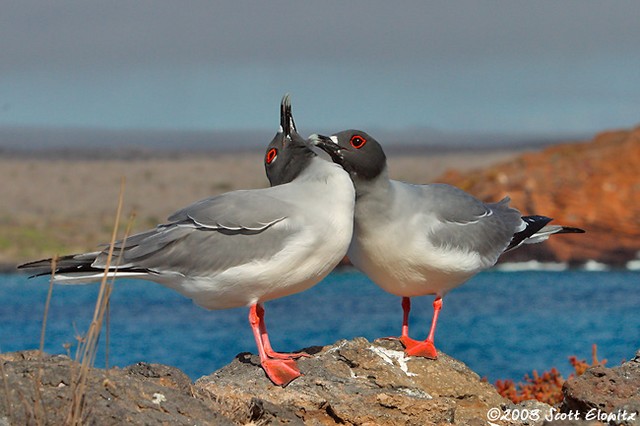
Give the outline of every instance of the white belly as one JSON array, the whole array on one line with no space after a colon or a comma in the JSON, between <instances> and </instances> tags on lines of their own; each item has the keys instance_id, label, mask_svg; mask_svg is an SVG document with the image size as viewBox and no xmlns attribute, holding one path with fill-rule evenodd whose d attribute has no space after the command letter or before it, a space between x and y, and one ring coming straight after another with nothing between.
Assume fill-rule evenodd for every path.
<instances>
[{"instance_id":1,"label":"white belly","mask_svg":"<svg viewBox=\"0 0 640 426\"><path fill-rule=\"evenodd\" d=\"M482 262L477 255L449 250L436 249L418 238L411 240L404 240L394 239L391 233L389 237L382 231L379 233L365 237L356 234L349 249L348 255L353 264L384 290L392 294L404 297L411 297L434 294L442 297L450 290L461 285L483 268Z\"/></svg>"},{"instance_id":2,"label":"white belly","mask_svg":"<svg viewBox=\"0 0 640 426\"><path fill-rule=\"evenodd\" d=\"M273 259L238 266L211 277L184 277L180 279L157 281L194 300L195 303L207 309L224 309L247 306L294 294L306 290L319 282L331 272L343 257L349 242L345 237L342 241L334 241L334 244L323 244L327 249L331 248L336 249L330 253L324 253L320 250L297 250L293 248L286 249Z\"/></svg>"}]
</instances>

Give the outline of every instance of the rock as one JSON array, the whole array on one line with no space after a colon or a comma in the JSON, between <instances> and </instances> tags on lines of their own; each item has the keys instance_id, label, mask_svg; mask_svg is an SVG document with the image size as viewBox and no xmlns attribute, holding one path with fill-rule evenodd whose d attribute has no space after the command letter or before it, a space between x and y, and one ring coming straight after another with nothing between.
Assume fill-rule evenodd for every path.
<instances>
[{"instance_id":1,"label":"rock","mask_svg":"<svg viewBox=\"0 0 640 426\"><path fill-rule=\"evenodd\" d=\"M584 228L588 233L581 235L569 235L553 238L543 244L524 246L502 258L509 261L535 259L539 260L581 263L591 259L609 264L620 265L635 258L640 250L640 199L637 195L640 191L640 127L630 130L606 132L599 134L590 142L556 145L535 153L528 153L508 162L470 173L448 172L437 181L455 185L486 201L496 201L508 195L512 198L512 205L526 214L540 214L554 218L556 223Z\"/></svg>"},{"instance_id":2,"label":"rock","mask_svg":"<svg viewBox=\"0 0 640 426\"><path fill-rule=\"evenodd\" d=\"M377 425L431 425L436 424L485 425L488 408L496 407L501 410L510 405L495 389L462 363L441 352L437 361L418 358L406 359L398 341L381 340L371 343L362 338L340 341L333 345L307 349L314 356L298 361L304 375L284 388L274 386L261 369L257 355L241 354L226 367L193 383L180 371L172 367L142 363L124 368L92 369L85 394L86 410L83 422L87 424L114 425L119 424L265 424L310 425L341 424ZM0 354L5 382L4 398L0 397L0 424L20 424L35 423L62 424L69 412L73 374L78 371L79 365L65 356L39 355L37 351Z\"/></svg>"},{"instance_id":3,"label":"rock","mask_svg":"<svg viewBox=\"0 0 640 426\"><path fill-rule=\"evenodd\" d=\"M617 417L609 424L624 425L640 425L640 349L634 358L617 367L609 368L602 366L597 366L587 369L585 373L566 382L563 387L564 399L561 406L561 411L565 412L576 411L580 413L582 419L588 419L590 412L592 417L601 420L609 416ZM624 421L631 417L635 418L630 421ZM608 419L602 423L607 423Z\"/></svg>"},{"instance_id":4,"label":"rock","mask_svg":"<svg viewBox=\"0 0 640 426\"><path fill-rule=\"evenodd\" d=\"M340 341L331 346L310 349L314 357L299 360L299 366L304 375L284 388L274 387L258 367L259 358L248 354L241 354L232 363L211 375L200 379L194 384L198 393L223 401L228 400L241 404L259 406L252 420L271 422L274 417L284 416L289 424L327 425L332 424L383 425L425 425L436 424L485 425L488 408L506 406L507 401L498 395L494 387L487 383L462 363L441 352L437 361L418 358L406 359L399 342L380 340L371 343L362 337L349 341ZM278 413L272 410L278 406Z\"/></svg>"},{"instance_id":5,"label":"rock","mask_svg":"<svg viewBox=\"0 0 640 426\"><path fill-rule=\"evenodd\" d=\"M537 401L528 401L515 405L500 396L495 389L462 363L440 352L437 360L405 357L399 342L387 340L368 341L363 338L338 341L334 345L306 349L313 357L301 359L298 364L304 375L283 388L272 385L260 367L258 356L246 353L240 354L227 366L192 383L184 373L173 367L142 363L124 368L91 369L84 395L85 409L81 424L98 425L142 425L155 424L188 425L244 425L248 424L303 425L486 425L488 420L498 425L584 424L587 409L598 408L607 413L640 409L640 350L635 360L611 369L596 367L565 385L563 406L553 408ZM0 354L0 425L37 424L65 424L70 409L74 380L81 366L65 356L41 355L36 351ZM571 412L580 412L579 423L571 422L577 416L567 417L568 422L545 423L545 416L552 412ZM612 422L611 424L630 425L639 423ZM489 416L490 409L497 417ZM537 412L538 419L530 418Z\"/></svg>"},{"instance_id":6,"label":"rock","mask_svg":"<svg viewBox=\"0 0 640 426\"><path fill-rule=\"evenodd\" d=\"M177 368L151 364L139 364L124 369L114 368L108 370L92 369L86 386L85 399L86 407L82 424L109 425L136 424L160 424L183 425L207 424L230 425L235 424L219 412L213 412L207 401L193 397L191 380ZM73 379L79 370L79 364L64 356L39 355L38 350L5 354L0 354L1 370L4 379L2 397L0 397L0 425L3 418L11 425L28 424L64 424L70 410Z\"/></svg>"}]
</instances>

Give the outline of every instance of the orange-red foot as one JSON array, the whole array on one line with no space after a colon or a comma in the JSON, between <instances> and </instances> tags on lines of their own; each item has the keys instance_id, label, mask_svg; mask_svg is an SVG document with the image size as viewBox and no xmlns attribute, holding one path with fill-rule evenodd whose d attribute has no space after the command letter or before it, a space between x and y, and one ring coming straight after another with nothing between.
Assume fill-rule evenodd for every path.
<instances>
[{"instance_id":1,"label":"orange-red foot","mask_svg":"<svg viewBox=\"0 0 640 426\"><path fill-rule=\"evenodd\" d=\"M437 352L433 342L428 340L422 341L418 341L405 336L403 336L399 339L405 348L405 354L408 356L415 356L427 358L432 359L437 359Z\"/></svg>"},{"instance_id":2,"label":"orange-red foot","mask_svg":"<svg viewBox=\"0 0 640 426\"><path fill-rule=\"evenodd\" d=\"M302 375L297 366L296 362L290 359L285 360L279 359L269 359L262 361L261 365L267 375L274 384L284 387L290 383L293 380Z\"/></svg>"}]
</instances>

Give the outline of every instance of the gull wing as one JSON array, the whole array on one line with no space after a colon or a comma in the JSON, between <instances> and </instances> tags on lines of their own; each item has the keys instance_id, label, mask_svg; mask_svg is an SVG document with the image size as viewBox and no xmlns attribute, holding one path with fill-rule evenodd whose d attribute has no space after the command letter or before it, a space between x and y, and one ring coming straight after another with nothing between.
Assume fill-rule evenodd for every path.
<instances>
[{"instance_id":1,"label":"gull wing","mask_svg":"<svg viewBox=\"0 0 640 426\"><path fill-rule=\"evenodd\" d=\"M436 248L453 249L470 253L474 252L488 261L495 262L502 252L506 249L515 233L521 231L524 225L519 211L510 207L508 197L497 203L485 203L465 192L453 186L442 184L431 184L429 185L414 185L414 191L419 191L421 196L412 198L420 200L419 210L424 217L428 239Z\"/></svg>"},{"instance_id":2,"label":"gull wing","mask_svg":"<svg viewBox=\"0 0 640 426\"><path fill-rule=\"evenodd\" d=\"M290 219L299 210L296 206L273 196L266 190L237 191L199 201L172 215L169 223L161 225L152 230L137 234L116 244L113 261L121 269L143 270L153 273L168 272L199 276L210 275L234 266L269 258L280 251L290 238L295 238L300 221ZM91 266L96 269L105 266L107 250L103 250L95 259Z\"/></svg>"}]
</instances>

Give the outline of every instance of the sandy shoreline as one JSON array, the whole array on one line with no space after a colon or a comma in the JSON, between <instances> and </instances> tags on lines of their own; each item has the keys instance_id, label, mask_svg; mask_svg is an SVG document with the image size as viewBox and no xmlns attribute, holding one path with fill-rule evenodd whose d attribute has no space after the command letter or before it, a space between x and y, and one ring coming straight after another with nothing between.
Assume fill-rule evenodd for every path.
<instances>
[{"instance_id":1,"label":"sandy shoreline","mask_svg":"<svg viewBox=\"0 0 640 426\"><path fill-rule=\"evenodd\" d=\"M126 178L124 198L123 221L135 213L134 232L144 230L154 226L176 210L200 199L233 190L265 187L269 184L264 174L261 150L231 153L185 154L176 158L75 160L36 158L0 158L0 200L0 270L13 271L17 263L54 255L95 249L97 245L109 241L116 210L121 178ZM422 153L410 153L389 155L389 173L392 178L418 183L433 182L449 168L464 171L483 167L513 158L522 151L501 149L473 152L442 152L429 155Z\"/></svg>"}]
</instances>

